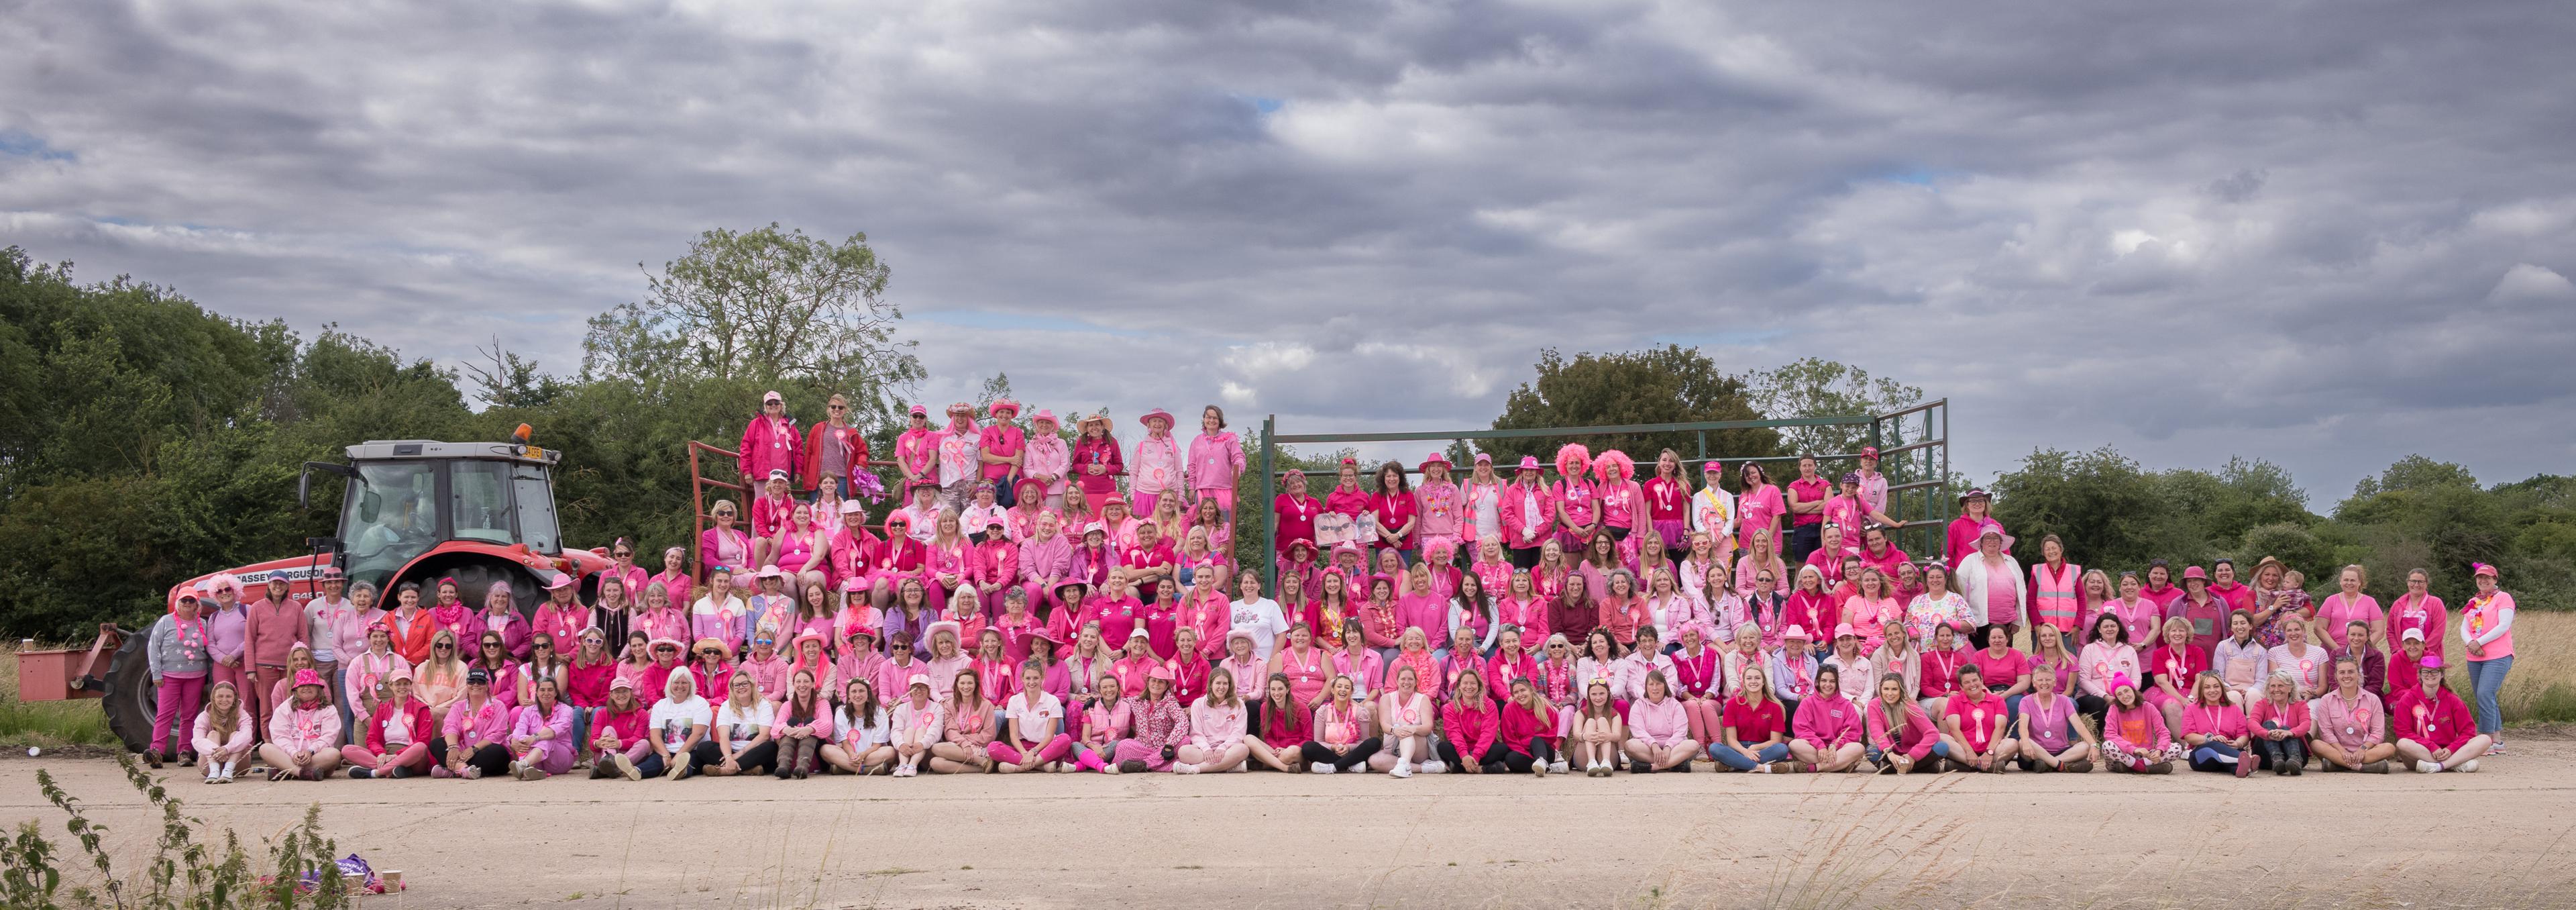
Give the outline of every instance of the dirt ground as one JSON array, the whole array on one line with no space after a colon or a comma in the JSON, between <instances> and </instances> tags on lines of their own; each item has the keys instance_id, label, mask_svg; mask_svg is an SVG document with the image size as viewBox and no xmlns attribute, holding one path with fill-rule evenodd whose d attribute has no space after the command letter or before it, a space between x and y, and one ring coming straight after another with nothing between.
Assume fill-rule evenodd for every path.
<instances>
[{"instance_id":1,"label":"dirt ground","mask_svg":"<svg viewBox=\"0 0 2576 910\"><path fill-rule=\"evenodd\" d=\"M2474 775L2163 776L2039 775L1910 777L1678 775L1614 779L1440 776L1084 775L651 781L358 781L200 786L191 768L170 771L188 811L253 840L279 832L315 800L340 848L409 877L404 907L1221 907L1225 906L2050 907L2207 906L2555 907L2576 903L2569 833L2576 828L2576 742L2524 740ZM107 761L41 759L0 762L0 822L36 818L60 841L62 816L39 796L34 772L47 768L127 850L158 830L157 819ZM363 906L395 907L393 897L367 897Z\"/></svg>"}]
</instances>

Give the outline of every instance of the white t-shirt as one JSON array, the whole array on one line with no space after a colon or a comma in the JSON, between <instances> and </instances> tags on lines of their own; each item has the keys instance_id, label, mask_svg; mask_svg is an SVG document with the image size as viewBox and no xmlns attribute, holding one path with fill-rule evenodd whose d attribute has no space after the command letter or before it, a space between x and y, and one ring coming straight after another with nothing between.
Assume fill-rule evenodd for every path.
<instances>
[{"instance_id":1,"label":"white t-shirt","mask_svg":"<svg viewBox=\"0 0 2576 910\"><path fill-rule=\"evenodd\" d=\"M755 698L749 708L739 708L729 700L716 712L715 735L726 736L732 750L738 751L748 747L751 742L770 728L775 718L774 705L765 699Z\"/></svg>"},{"instance_id":2,"label":"white t-shirt","mask_svg":"<svg viewBox=\"0 0 2576 910\"><path fill-rule=\"evenodd\" d=\"M1238 600L1232 603L1231 629L1251 633L1255 646L1255 656L1266 661L1270 655L1278 636L1286 632L1288 625L1277 602L1268 598L1262 598L1248 603Z\"/></svg>"},{"instance_id":3,"label":"white t-shirt","mask_svg":"<svg viewBox=\"0 0 2576 910\"><path fill-rule=\"evenodd\" d=\"M887 744L889 719L886 711L881 705L865 719L854 718L852 708L845 706L837 711L835 721L845 741L861 748L869 748Z\"/></svg>"},{"instance_id":4,"label":"white t-shirt","mask_svg":"<svg viewBox=\"0 0 2576 910\"><path fill-rule=\"evenodd\" d=\"M1027 736L1045 735L1052 723L1054 732L1065 732L1062 722L1066 715L1063 705L1052 693L1043 691L1019 693L1007 701L1004 707L1004 717L1017 725L1014 735Z\"/></svg>"},{"instance_id":5,"label":"white t-shirt","mask_svg":"<svg viewBox=\"0 0 2576 910\"><path fill-rule=\"evenodd\" d=\"M683 701L662 700L651 708L648 718L652 728L658 732L665 747L676 752L686 743L692 727L712 725L712 712L704 697L693 696Z\"/></svg>"}]
</instances>

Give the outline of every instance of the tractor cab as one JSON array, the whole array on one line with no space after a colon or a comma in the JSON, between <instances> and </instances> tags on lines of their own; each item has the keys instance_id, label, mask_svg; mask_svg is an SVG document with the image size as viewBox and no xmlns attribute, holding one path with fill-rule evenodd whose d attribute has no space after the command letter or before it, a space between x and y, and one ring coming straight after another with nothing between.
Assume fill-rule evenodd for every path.
<instances>
[{"instance_id":1,"label":"tractor cab","mask_svg":"<svg viewBox=\"0 0 2576 910\"><path fill-rule=\"evenodd\" d=\"M560 455L522 444L403 441L372 441L345 448L350 464L306 463L307 472L318 470L347 477L337 539L349 578L378 584L443 542L459 541L507 546L525 544L530 552L552 556L561 550L550 473Z\"/></svg>"}]
</instances>

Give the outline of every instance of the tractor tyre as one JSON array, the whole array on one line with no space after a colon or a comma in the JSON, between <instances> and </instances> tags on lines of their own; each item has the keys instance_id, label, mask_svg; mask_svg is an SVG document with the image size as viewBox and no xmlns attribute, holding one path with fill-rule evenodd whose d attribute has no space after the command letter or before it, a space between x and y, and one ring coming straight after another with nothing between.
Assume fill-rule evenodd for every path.
<instances>
[{"instance_id":1,"label":"tractor tyre","mask_svg":"<svg viewBox=\"0 0 2576 910\"><path fill-rule=\"evenodd\" d=\"M128 634L123 643L112 656L104 678L105 688L101 701L109 729L124 745L129 752L142 753L149 747L152 737L157 705L157 690L150 676L147 633ZM172 735L184 741L184 735L174 731Z\"/></svg>"}]
</instances>

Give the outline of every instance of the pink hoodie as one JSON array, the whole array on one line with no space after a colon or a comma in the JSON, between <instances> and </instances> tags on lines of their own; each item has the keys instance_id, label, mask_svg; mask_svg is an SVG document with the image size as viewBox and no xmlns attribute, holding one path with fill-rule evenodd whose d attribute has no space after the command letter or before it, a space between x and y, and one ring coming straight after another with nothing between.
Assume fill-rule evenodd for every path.
<instances>
[{"instance_id":1,"label":"pink hoodie","mask_svg":"<svg viewBox=\"0 0 2576 910\"><path fill-rule=\"evenodd\" d=\"M1817 695L1801 701L1792 722L1793 736L1823 749L1834 749L1860 740L1862 733L1860 710L1837 691Z\"/></svg>"},{"instance_id":2,"label":"pink hoodie","mask_svg":"<svg viewBox=\"0 0 2576 910\"><path fill-rule=\"evenodd\" d=\"M1668 696L1658 701L1649 697L1632 702L1629 708L1628 727L1632 738L1659 747L1674 745L1688 738L1688 720L1687 713L1680 700Z\"/></svg>"},{"instance_id":3,"label":"pink hoodie","mask_svg":"<svg viewBox=\"0 0 2576 910\"><path fill-rule=\"evenodd\" d=\"M1230 431L1221 430L1214 434L1201 433L1189 443L1187 461L1187 477L1192 490L1232 490L1238 476L1246 467L1246 460L1238 437Z\"/></svg>"},{"instance_id":4,"label":"pink hoodie","mask_svg":"<svg viewBox=\"0 0 2576 910\"><path fill-rule=\"evenodd\" d=\"M1211 705L1206 696L1194 700L1188 711L1188 743L1213 752L1222 751L1241 741L1245 737L1248 710L1240 701L1232 705Z\"/></svg>"}]
</instances>

